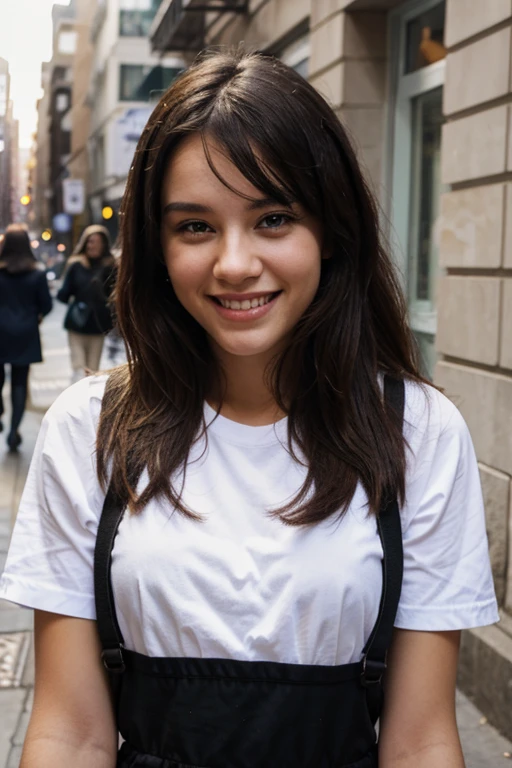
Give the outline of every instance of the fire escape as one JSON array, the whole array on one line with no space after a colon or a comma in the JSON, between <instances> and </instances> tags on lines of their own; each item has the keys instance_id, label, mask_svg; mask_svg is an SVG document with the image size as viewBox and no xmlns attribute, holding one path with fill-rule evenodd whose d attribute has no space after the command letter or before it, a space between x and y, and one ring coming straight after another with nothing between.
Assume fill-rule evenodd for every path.
<instances>
[{"instance_id":1,"label":"fire escape","mask_svg":"<svg viewBox=\"0 0 512 768\"><path fill-rule=\"evenodd\" d=\"M162 0L154 20L150 33L151 46L154 52L179 51L198 51L205 47L205 34L207 23L206 15L212 13L235 13L242 14L247 13L249 4L248 0Z\"/></svg>"}]
</instances>

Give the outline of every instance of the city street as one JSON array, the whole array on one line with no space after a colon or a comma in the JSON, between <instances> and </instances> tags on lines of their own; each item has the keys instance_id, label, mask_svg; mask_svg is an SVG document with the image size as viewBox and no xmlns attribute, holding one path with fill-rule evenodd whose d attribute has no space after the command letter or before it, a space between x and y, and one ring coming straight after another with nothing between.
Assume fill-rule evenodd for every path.
<instances>
[{"instance_id":1,"label":"city street","mask_svg":"<svg viewBox=\"0 0 512 768\"><path fill-rule=\"evenodd\" d=\"M42 329L45 362L31 367L31 408L25 415L22 427L23 443L18 454L8 454L3 441L0 445L0 571L4 564L11 530L32 452L44 410L69 383L71 371L69 364L66 334L61 328L65 307L56 302L53 311L43 322ZM0 600L0 768L19 768L22 745L32 703L33 671L32 612ZM457 715L467 768L496 768L512 764L512 744L499 735L465 696L457 693ZM109 362L105 352L102 359L102 368L108 368Z\"/></svg>"}]
</instances>

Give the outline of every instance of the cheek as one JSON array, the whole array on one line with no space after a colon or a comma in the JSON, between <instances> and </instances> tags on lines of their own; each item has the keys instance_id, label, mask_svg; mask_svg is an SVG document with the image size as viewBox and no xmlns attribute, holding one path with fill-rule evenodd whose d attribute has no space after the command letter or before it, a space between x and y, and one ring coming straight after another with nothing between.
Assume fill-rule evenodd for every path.
<instances>
[{"instance_id":1,"label":"cheek","mask_svg":"<svg viewBox=\"0 0 512 768\"><path fill-rule=\"evenodd\" d=\"M176 294L180 300L195 292L204 283L207 271L204 260L198 258L197 254L185 253L179 249L173 249L172 257L168 249L164 255L167 271L172 285Z\"/></svg>"}]
</instances>

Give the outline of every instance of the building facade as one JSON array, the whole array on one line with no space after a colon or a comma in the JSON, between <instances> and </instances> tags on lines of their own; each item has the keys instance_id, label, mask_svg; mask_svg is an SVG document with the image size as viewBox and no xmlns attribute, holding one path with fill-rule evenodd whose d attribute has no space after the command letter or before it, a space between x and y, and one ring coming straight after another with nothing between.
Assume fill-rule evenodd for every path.
<instances>
[{"instance_id":1,"label":"building facade","mask_svg":"<svg viewBox=\"0 0 512 768\"><path fill-rule=\"evenodd\" d=\"M97 0L90 33L92 46L89 92L89 102L91 109L88 149L91 172L88 193L89 216L92 222L106 224L114 239L117 234L119 208L137 142L155 102L184 66L183 57L170 54L156 56L151 50L147 35L159 3L155 0Z\"/></svg>"},{"instance_id":2,"label":"building facade","mask_svg":"<svg viewBox=\"0 0 512 768\"><path fill-rule=\"evenodd\" d=\"M63 183L69 175L68 164L71 154L72 66L76 49L75 10L75 0L67 6L55 4L52 9L53 36L52 59L42 64L41 83L44 92L37 105L38 119L33 165L31 169L32 197L32 210L28 214L32 231L38 236L44 229L51 233L51 241L44 243L45 258L59 245L70 251L72 244L72 219L64 212Z\"/></svg>"},{"instance_id":3,"label":"building facade","mask_svg":"<svg viewBox=\"0 0 512 768\"><path fill-rule=\"evenodd\" d=\"M13 221L12 214L12 187L13 175L12 171L13 159L13 129L12 106L10 99L10 75L8 62L0 57L0 233Z\"/></svg>"},{"instance_id":4,"label":"building facade","mask_svg":"<svg viewBox=\"0 0 512 768\"><path fill-rule=\"evenodd\" d=\"M89 146L91 115L93 101L90 88L94 49L91 37L91 25L96 13L97 0L76 0L75 28L76 32L76 49L72 66L72 101L70 114L71 128L71 153L68 165L69 177L82 186L78 193L81 200L74 210L73 221L73 241L77 243L82 229L90 222L90 214L86 202L91 190Z\"/></svg>"},{"instance_id":5,"label":"building facade","mask_svg":"<svg viewBox=\"0 0 512 768\"><path fill-rule=\"evenodd\" d=\"M50 165L49 152L50 139L49 122L49 112L50 90L49 86L51 69L50 62L43 62L41 70L41 86L43 93L41 97L37 102L37 126L33 150L33 166L31 170L32 194L32 206L33 218L32 225L35 231L39 233L44 229L49 227L51 222L50 205L49 206L51 191L49 181L49 169Z\"/></svg>"},{"instance_id":6,"label":"building facade","mask_svg":"<svg viewBox=\"0 0 512 768\"><path fill-rule=\"evenodd\" d=\"M512 738L512 161L511 0L225 0L163 0L149 32L154 51L177 50L190 57L208 45L232 45L244 40L245 46L275 54L302 73L328 99L351 135L383 210L383 218L408 299L411 325L421 350L425 371L458 405L470 428L480 464L494 577L503 620L496 626L463 633L459 684L507 737Z\"/></svg>"}]
</instances>

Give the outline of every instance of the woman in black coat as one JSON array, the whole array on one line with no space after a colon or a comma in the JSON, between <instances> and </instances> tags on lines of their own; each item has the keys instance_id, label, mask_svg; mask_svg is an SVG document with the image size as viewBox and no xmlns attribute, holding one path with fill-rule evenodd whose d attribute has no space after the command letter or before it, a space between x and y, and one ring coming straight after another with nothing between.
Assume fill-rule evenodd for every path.
<instances>
[{"instance_id":1,"label":"woman in black coat","mask_svg":"<svg viewBox=\"0 0 512 768\"><path fill-rule=\"evenodd\" d=\"M27 394L29 367L31 363L42 362L42 355L39 331L39 324L43 316L49 313L52 307L52 300L49 292L46 274L37 267L37 262L32 252L27 232L22 225L14 224L7 228L0 256L0 418L4 412L3 400L1 394L5 380L5 363L11 363L11 395L12 409L10 430L6 440L11 451L16 451L22 440L18 430L25 409ZM0 421L0 431L4 428Z\"/></svg>"},{"instance_id":2,"label":"woman in black coat","mask_svg":"<svg viewBox=\"0 0 512 768\"><path fill-rule=\"evenodd\" d=\"M114 286L115 274L114 259L110 251L110 243L108 229L99 225L91 225L84 230L72 256L68 262L62 286L57 295L58 300L69 304L63 327L68 331L68 337L73 375L73 381L80 379L89 371L98 371L105 335L114 327L110 306L110 295Z\"/></svg>"}]
</instances>

